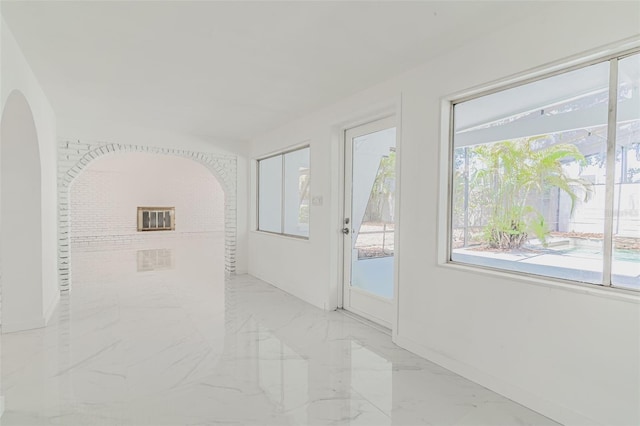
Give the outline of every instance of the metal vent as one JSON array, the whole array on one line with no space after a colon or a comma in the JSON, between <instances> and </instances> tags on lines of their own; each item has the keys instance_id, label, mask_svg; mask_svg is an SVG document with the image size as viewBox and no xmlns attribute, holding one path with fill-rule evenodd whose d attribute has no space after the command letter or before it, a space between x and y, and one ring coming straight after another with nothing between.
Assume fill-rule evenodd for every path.
<instances>
[{"instance_id":1,"label":"metal vent","mask_svg":"<svg viewBox=\"0 0 640 426\"><path fill-rule=\"evenodd\" d=\"M138 207L137 212L137 231L160 231L175 230L175 207Z\"/></svg>"}]
</instances>

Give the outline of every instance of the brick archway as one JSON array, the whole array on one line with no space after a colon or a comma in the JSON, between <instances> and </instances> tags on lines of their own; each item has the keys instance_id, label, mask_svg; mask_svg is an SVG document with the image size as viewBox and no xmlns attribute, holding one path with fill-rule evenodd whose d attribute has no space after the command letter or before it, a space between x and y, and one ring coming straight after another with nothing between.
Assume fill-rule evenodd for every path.
<instances>
[{"instance_id":1,"label":"brick archway","mask_svg":"<svg viewBox=\"0 0 640 426\"><path fill-rule=\"evenodd\" d=\"M60 290L69 290L71 284L70 275L70 230L69 201L70 185L74 180L92 161L105 155L134 152L177 156L190 159L203 165L216 177L222 187L225 194L224 214L225 230L225 271L229 274L235 273L236 233L237 222L236 207L237 202L236 187L237 157L230 155L214 154L175 149L101 142L61 141L58 146L58 267Z\"/></svg>"}]
</instances>

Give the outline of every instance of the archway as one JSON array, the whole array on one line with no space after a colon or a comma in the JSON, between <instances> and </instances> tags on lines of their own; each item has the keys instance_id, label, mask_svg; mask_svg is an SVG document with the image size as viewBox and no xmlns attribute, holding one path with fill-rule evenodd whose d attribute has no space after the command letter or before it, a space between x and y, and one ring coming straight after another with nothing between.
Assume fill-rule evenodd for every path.
<instances>
[{"instance_id":1,"label":"archway","mask_svg":"<svg viewBox=\"0 0 640 426\"><path fill-rule=\"evenodd\" d=\"M234 274L236 270L237 216L236 174L237 160L235 156L222 154L205 153L185 150L101 142L78 141L61 141L58 148L58 206L59 212L58 265L61 291L67 290L71 287L70 266L70 230L69 205L70 187L78 175L95 160L103 156L118 153L143 153L158 154L182 157L192 160L204 166L210 171L220 184L224 192L224 235L225 269L228 274Z\"/></svg>"},{"instance_id":2,"label":"archway","mask_svg":"<svg viewBox=\"0 0 640 426\"><path fill-rule=\"evenodd\" d=\"M134 246L148 248L178 240L211 238L216 241L216 258L207 259L220 266L220 272L224 267L222 247L224 230L224 191L215 176L203 165L186 158L148 153L118 153L103 156L91 163L72 183L70 190L70 229L73 263L76 264L73 252L87 248L91 251ZM141 232L140 225L144 226L142 210L146 205L147 210L153 210L153 220L147 211L147 231ZM158 229L162 232L147 232Z\"/></svg>"},{"instance_id":3,"label":"archway","mask_svg":"<svg viewBox=\"0 0 640 426\"><path fill-rule=\"evenodd\" d=\"M18 331L44 326L43 312L42 261L41 167L37 133L32 111L24 95L16 90L11 93L5 105L1 121L0 150L0 257L2 266L1 287L2 306L1 313L2 332Z\"/></svg>"}]
</instances>

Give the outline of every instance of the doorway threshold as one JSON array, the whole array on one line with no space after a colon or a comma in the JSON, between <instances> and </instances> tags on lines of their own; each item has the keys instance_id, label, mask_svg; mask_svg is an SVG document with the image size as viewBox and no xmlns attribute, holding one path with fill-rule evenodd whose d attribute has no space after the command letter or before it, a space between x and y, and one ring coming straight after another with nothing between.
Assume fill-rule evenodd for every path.
<instances>
[{"instance_id":1,"label":"doorway threshold","mask_svg":"<svg viewBox=\"0 0 640 426\"><path fill-rule=\"evenodd\" d=\"M370 327L387 335L391 337L392 335L392 331L391 329L370 320L354 313L349 311L342 308L337 308L336 311L342 313L342 314Z\"/></svg>"}]
</instances>

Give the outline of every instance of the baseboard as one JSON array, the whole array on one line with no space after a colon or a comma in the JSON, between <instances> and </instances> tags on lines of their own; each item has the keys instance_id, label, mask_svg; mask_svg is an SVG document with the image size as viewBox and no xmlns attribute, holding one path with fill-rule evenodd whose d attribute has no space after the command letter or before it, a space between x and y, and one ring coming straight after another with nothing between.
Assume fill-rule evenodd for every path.
<instances>
[{"instance_id":1,"label":"baseboard","mask_svg":"<svg viewBox=\"0 0 640 426\"><path fill-rule=\"evenodd\" d=\"M397 335L394 339L395 344L482 386L566 426L599 426L598 422L587 418L571 410L553 403L505 381L481 371L471 366L452 359L436 351L429 349L410 339Z\"/></svg>"},{"instance_id":2,"label":"baseboard","mask_svg":"<svg viewBox=\"0 0 640 426\"><path fill-rule=\"evenodd\" d=\"M325 306L317 304L312 301L302 297L297 293L295 288L290 288L275 283L269 280L250 272L247 275L251 276L260 280L300 300L313 306L325 311L329 310Z\"/></svg>"},{"instance_id":3,"label":"baseboard","mask_svg":"<svg viewBox=\"0 0 640 426\"><path fill-rule=\"evenodd\" d=\"M44 318L37 318L31 320L19 322L20 323L5 323L1 325L2 334L24 331L45 327L46 325Z\"/></svg>"},{"instance_id":4,"label":"baseboard","mask_svg":"<svg viewBox=\"0 0 640 426\"><path fill-rule=\"evenodd\" d=\"M57 307L60 299L60 292L57 288L53 297L42 318L39 318L26 321L22 321L18 323L5 323L1 325L2 334L17 332L46 327Z\"/></svg>"},{"instance_id":5,"label":"baseboard","mask_svg":"<svg viewBox=\"0 0 640 426\"><path fill-rule=\"evenodd\" d=\"M54 296L51 301L44 314L44 320L45 326L48 324L54 312L57 307L60 300L60 291L57 287L55 293L54 291Z\"/></svg>"}]
</instances>

